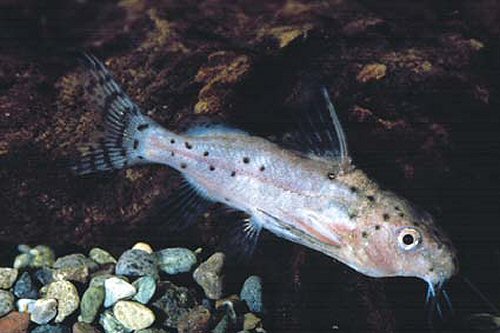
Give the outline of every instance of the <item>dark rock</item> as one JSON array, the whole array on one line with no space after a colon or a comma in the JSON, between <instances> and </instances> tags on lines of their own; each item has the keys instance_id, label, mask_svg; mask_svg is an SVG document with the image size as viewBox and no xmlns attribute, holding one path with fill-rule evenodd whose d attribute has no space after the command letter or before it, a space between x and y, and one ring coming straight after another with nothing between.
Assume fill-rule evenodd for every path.
<instances>
[{"instance_id":1,"label":"dark rock","mask_svg":"<svg viewBox=\"0 0 500 333\"><path fill-rule=\"evenodd\" d=\"M159 299L155 301L152 305L162 311L165 315L165 319L162 325L169 327L176 328L179 320L181 316L185 315L198 304L194 292L185 287L179 287L170 282L166 281L161 283L162 295Z\"/></svg>"},{"instance_id":2,"label":"dark rock","mask_svg":"<svg viewBox=\"0 0 500 333\"><path fill-rule=\"evenodd\" d=\"M21 276L16 282L14 286L13 291L14 295L18 298L23 298L34 299L38 298L38 291L33 283L32 279L29 273L28 272L24 272Z\"/></svg>"},{"instance_id":3,"label":"dark rock","mask_svg":"<svg viewBox=\"0 0 500 333\"><path fill-rule=\"evenodd\" d=\"M42 325L35 328L30 332L33 333L71 333L71 331L69 327L63 325L57 324L52 325L50 324L45 324L47 325Z\"/></svg>"},{"instance_id":4,"label":"dark rock","mask_svg":"<svg viewBox=\"0 0 500 333\"><path fill-rule=\"evenodd\" d=\"M115 271L116 275L133 276L144 276L148 275L157 278L158 276L158 270L155 256L154 255L141 250L136 249L132 249L124 252L120 257L116 265Z\"/></svg>"}]
</instances>

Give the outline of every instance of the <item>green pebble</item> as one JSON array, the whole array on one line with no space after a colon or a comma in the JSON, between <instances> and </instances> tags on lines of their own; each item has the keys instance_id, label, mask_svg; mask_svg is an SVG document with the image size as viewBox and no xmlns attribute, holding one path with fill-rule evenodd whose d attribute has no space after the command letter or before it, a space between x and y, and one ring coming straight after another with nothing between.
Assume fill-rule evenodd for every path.
<instances>
[{"instance_id":1,"label":"green pebble","mask_svg":"<svg viewBox=\"0 0 500 333\"><path fill-rule=\"evenodd\" d=\"M115 318L113 314L110 310L106 310L105 312L101 314L99 321L99 323L103 328L106 333L129 333L133 331L129 329L128 329L124 326Z\"/></svg>"},{"instance_id":2,"label":"green pebble","mask_svg":"<svg viewBox=\"0 0 500 333\"><path fill-rule=\"evenodd\" d=\"M85 323L92 323L95 319L104 301L105 294L103 286L90 286L85 292L82 297L80 308L80 315L79 320Z\"/></svg>"},{"instance_id":3,"label":"green pebble","mask_svg":"<svg viewBox=\"0 0 500 333\"><path fill-rule=\"evenodd\" d=\"M52 249L44 245L39 245L34 248L29 251L29 252L32 256L31 266L34 267L50 267L54 264L55 260L55 255Z\"/></svg>"},{"instance_id":4,"label":"green pebble","mask_svg":"<svg viewBox=\"0 0 500 333\"><path fill-rule=\"evenodd\" d=\"M0 268L0 289L8 289L12 287L18 275L18 270L14 268Z\"/></svg>"},{"instance_id":5,"label":"green pebble","mask_svg":"<svg viewBox=\"0 0 500 333\"><path fill-rule=\"evenodd\" d=\"M0 317L1 317L11 312L14 308L14 304L15 300L13 294L7 291L1 290L0 291Z\"/></svg>"},{"instance_id":6,"label":"green pebble","mask_svg":"<svg viewBox=\"0 0 500 333\"><path fill-rule=\"evenodd\" d=\"M149 276L145 276L140 278L133 282L133 286L137 288L137 292L133 299L142 304L147 304L151 299L154 295L156 291L156 281L153 277Z\"/></svg>"},{"instance_id":7,"label":"green pebble","mask_svg":"<svg viewBox=\"0 0 500 333\"><path fill-rule=\"evenodd\" d=\"M13 265L14 268L19 269L25 268L30 266L32 259L32 255L31 255L28 253L23 253L15 257L15 259Z\"/></svg>"},{"instance_id":8,"label":"green pebble","mask_svg":"<svg viewBox=\"0 0 500 333\"><path fill-rule=\"evenodd\" d=\"M156 253L159 268L164 272L171 275L188 272L195 266L197 262L197 258L194 252L188 249L184 248L167 248Z\"/></svg>"},{"instance_id":9,"label":"green pebble","mask_svg":"<svg viewBox=\"0 0 500 333\"><path fill-rule=\"evenodd\" d=\"M116 264L117 260L108 252L102 249L98 248L92 248L89 253L89 257L95 261L97 263L101 265L108 264Z\"/></svg>"}]
</instances>

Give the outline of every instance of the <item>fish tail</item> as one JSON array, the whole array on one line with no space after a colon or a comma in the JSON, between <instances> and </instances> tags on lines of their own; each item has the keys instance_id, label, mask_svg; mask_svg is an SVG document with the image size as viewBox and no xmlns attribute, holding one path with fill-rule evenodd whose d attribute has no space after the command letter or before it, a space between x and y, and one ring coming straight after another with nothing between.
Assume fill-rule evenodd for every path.
<instances>
[{"instance_id":1,"label":"fish tail","mask_svg":"<svg viewBox=\"0 0 500 333\"><path fill-rule=\"evenodd\" d=\"M141 142L148 130L158 125L150 118L141 113L140 109L127 95L116 82L103 64L94 56L85 54L84 59L91 75L91 81L86 88L99 107L103 109L105 130L104 135L99 141L91 145L82 155L78 161L71 166L72 171L80 175L98 172L115 170L134 165L149 162L143 156Z\"/></svg>"}]
</instances>

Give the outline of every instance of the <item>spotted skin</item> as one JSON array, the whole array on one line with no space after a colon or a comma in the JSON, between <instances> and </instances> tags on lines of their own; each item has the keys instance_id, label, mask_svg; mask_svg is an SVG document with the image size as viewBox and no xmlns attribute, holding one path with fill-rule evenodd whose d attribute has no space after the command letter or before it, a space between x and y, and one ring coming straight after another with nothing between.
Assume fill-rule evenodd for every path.
<instances>
[{"instance_id":1,"label":"spotted skin","mask_svg":"<svg viewBox=\"0 0 500 333\"><path fill-rule=\"evenodd\" d=\"M111 78L104 66L91 57L91 71L99 83L96 90L103 96L108 135L98 150L84 157L74 170L79 173L102 171L143 163L163 164L180 172L199 195L209 201L223 203L250 216L247 225L248 235L258 236L259 229L267 229L278 236L321 252L340 261L358 271L371 277L411 276L423 279L431 286L442 284L457 271L456 255L450 241L436 225L431 216L395 194L383 190L363 172L352 165L348 156L343 132L331 105L323 119L332 119L336 132L322 136L331 139L336 135L340 146L340 154L320 154L320 148L309 155L286 149L267 140L239 130L218 126L202 126L181 134L165 129L143 114ZM327 90L322 90L328 103ZM307 142L316 142L317 137Z\"/></svg>"}]
</instances>

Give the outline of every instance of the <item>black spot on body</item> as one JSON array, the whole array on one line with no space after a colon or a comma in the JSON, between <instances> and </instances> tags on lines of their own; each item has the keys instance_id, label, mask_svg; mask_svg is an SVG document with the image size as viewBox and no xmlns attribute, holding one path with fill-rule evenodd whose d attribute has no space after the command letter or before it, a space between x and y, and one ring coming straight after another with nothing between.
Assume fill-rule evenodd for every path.
<instances>
[{"instance_id":1,"label":"black spot on body","mask_svg":"<svg viewBox=\"0 0 500 333\"><path fill-rule=\"evenodd\" d=\"M247 157L244 157L243 159L243 163L248 164L250 161L251 160Z\"/></svg>"},{"instance_id":2,"label":"black spot on body","mask_svg":"<svg viewBox=\"0 0 500 333\"><path fill-rule=\"evenodd\" d=\"M389 214L385 213L383 215L383 219L384 221L388 221L390 218Z\"/></svg>"},{"instance_id":3,"label":"black spot on body","mask_svg":"<svg viewBox=\"0 0 500 333\"><path fill-rule=\"evenodd\" d=\"M142 124L138 126L137 129L138 131L142 131L148 128L149 126L149 124Z\"/></svg>"},{"instance_id":4,"label":"black spot on body","mask_svg":"<svg viewBox=\"0 0 500 333\"><path fill-rule=\"evenodd\" d=\"M364 230L361 234L363 238L367 238L368 237L368 233L365 231Z\"/></svg>"},{"instance_id":5,"label":"black spot on body","mask_svg":"<svg viewBox=\"0 0 500 333\"><path fill-rule=\"evenodd\" d=\"M375 225L375 230L380 230L380 225Z\"/></svg>"},{"instance_id":6,"label":"black spot on body","mask_svg":"<svg viewBox=\"0 0 500 333\"><path fill-rule=\"evenodd\" d=\"M172 157L176 155L175 154L172 150L171 155Z\"/></svg>"},{"instance_id":7,"label":"black spot on body","mask_svg":"<svg viewBox=\"0 0 500 333\"><path fill-rule=\"evenodd\" d=\"M214 171L215 169L215 167L211 165L210 165L209 169L210 171Z\"/></svg>"},{"instance_id":8,"label":"black spot on body","mask_svg":"<svg viewBox=\"0 0 500 333\"><path fill-rule=\"evenodd\" d=\"M351 186L350 189L350 190L352 193L356 193L357 192L357 188L355 186Z\"/></svg>"},{"instance_id":9,"label":"black spot on body","mask_svg":"<svg viewBox=\"0 0 500 333\"><path fill-rule=\"evenodd\" d=\"M139 145L139 142L136 138L133 143L133 149L137 149Z\"/></svg>"},{"instance_id":10,"label":"black spot on body","mask_svg":"<svg viewBox=\"0 0 500 333\"><path fill-rule=\"evenodd\" d=\"M261 172L265 170L265 166L261 166L259 170L261 171Z\"/></svg>"},{"instance_id":11,"label":"black spot on body","mask_svg":"<svg viewBox=\"0 0 500 333\"><path fill-rule=\"evenodd\" d=\"M403 218L405 216L404 213L399 213L398 215Z\"/></svg>"},{"instance_id":12,"label":"black spot on body","mask_svg":"<svg viewBox=\"0 0 500 333\"><path fill-rule=\"evenodd\" d=\"M137 157L142 160L144 159L144 157L140 155Z\"/></svg>"},{"instance_id":13,"label":"black spot on body","mask_svg":"<svg viewBox=\"0 0 500 333\"><path fill-rule=\"evenodd\" d=\"M395 206L394 209L398 211L400 211L400 207L399 206Z\"/></svg>"},{"instance_id":14,"label":"black spot on body","mask_svg":"<svg viewBox=\"0 0 500 333\"><path fill-rule=\"evenodd\" d=\"M185 142L185 147L188 149L192 149L193 147L189 142Z\"/></svg>"},{"instance_id":15,"label":"black spot on body","mask_svg":"<svg viewBox=\"0 0 500 333\"><path fill-rule=\"evenodd\" d=\"M209 156L209 152L207 151L206 150L203 154L203 156Z\"/></svg>"},{"instance_id":16,"label":"black spot on body","mask_svg":"<svg viewBox=\"0 0 500 333\"><path fill-rule=\"evenodd\" d=\"M367 198L370 202L374 202L375 200L374 196L370 195L368 195Z\"/></svg>"},{"instance_id":17,"label":"black spot on body","mask_svg":"<svg viewBox=\"0 0 500 333\"><path fill-rule=\"evenodd\" d=\"M231 177L234 177L236 174L236 172L234 171L231 172Z\"/></svg>"},{"instance_id":18,"label":"black spot on body","mask_svg":"<svg viewBox=\"0 0 500 333\"><path fill-rule=\"evenodd\" d=\"M171 144L175 144L176 140L175 142L175 139L171 139L170 142Z\"/></svg>"},{"instance_id":19,"label":"black spot on body","mask_svg":"<svg viewBox=\"0 0 500 333\"><path fill-rule=\"evenodd\" d=\"M181 163L180 167L183 169L185 169L187 166L187 164L185 163Z\"/></svg>"},{"instance_id":20,"label":"black spot on body","mask_svg":"<svg viewBox=\"0 0 500 333\"><path fill-rule=\"evenodd\" d=\"M433 272L434 270L433 266L432 268L431 266L429 269L429 272Z\"/></svg>"},{"instance_id":21,"label":"black spot on body","mask_svg":"<svg viewBox=\"0 0 500 333\"><path fill-rule=\"evenodd\" d=\"M336 176L335 173L331 172L330 171L327 175L328 179L333 180L337 177Z\"/></svg>"}]
</instances>

